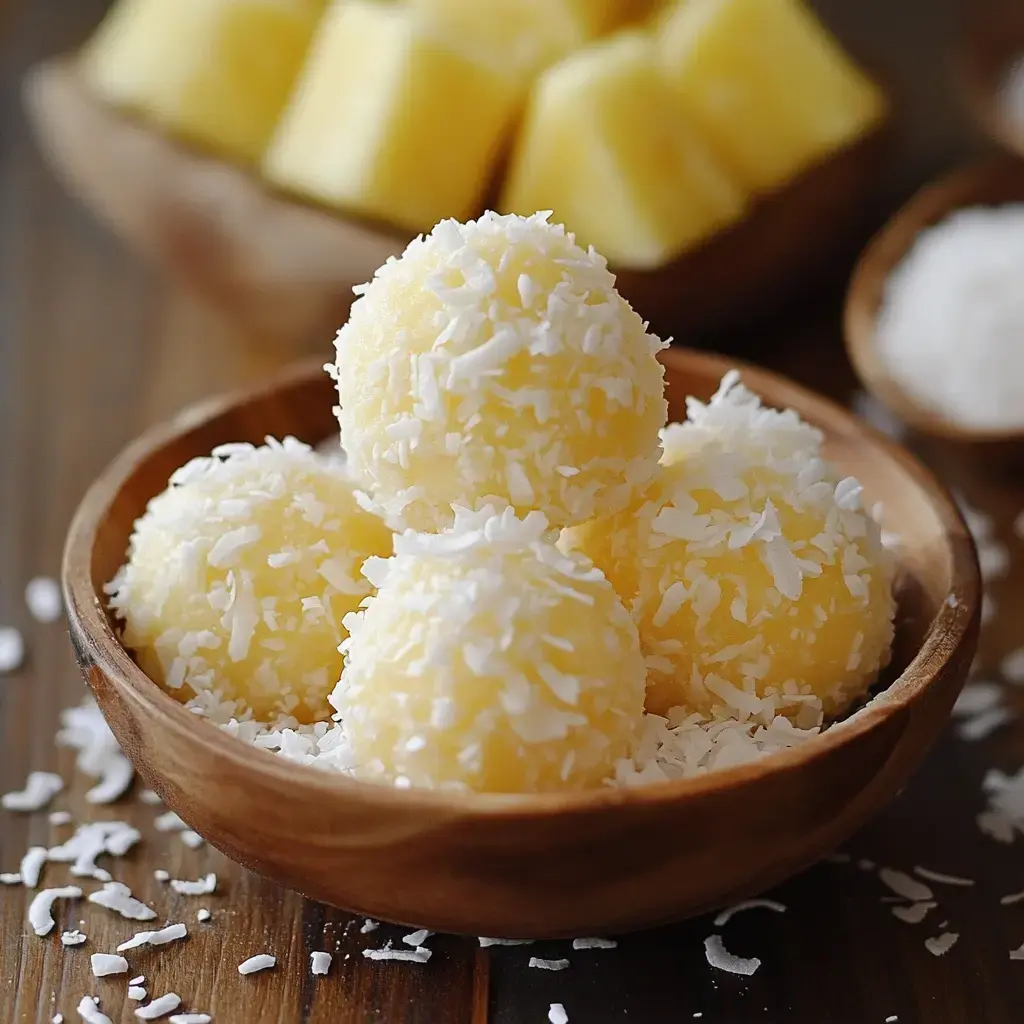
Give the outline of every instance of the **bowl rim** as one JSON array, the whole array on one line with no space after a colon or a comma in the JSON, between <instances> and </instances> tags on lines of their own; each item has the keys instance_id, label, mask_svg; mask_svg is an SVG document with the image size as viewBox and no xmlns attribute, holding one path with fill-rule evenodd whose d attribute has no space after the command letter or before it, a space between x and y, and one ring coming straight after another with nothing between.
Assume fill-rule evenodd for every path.
<instances>
[{"instance_id":1,"label":"bowl rim","mask_svg":"<svg viewBox=\"0 0 1024 1024\"><path fill-rule=\"evenodd\" d=\"M885 368L877 348L877 324L886 282L910 253L922 233L958 211L974 206L1005 205L986 200L986 186L1015 174L1024 181L1024 152L1019 156L1009 153L978 159L956 167L921 186L885 223L859 255L847 285L842 314L844 343L847 355L863 387L921 433L953 441L987 444L998 444L1024 437L1024 428L1008 429L966 427L928 409L913 399Z\"/></svg>"},{"instance_id":2,"label":"bowl rim","mask_svg":"<svg viewBox=\"0 0 1024 1024\"><path fill-rule=\"evenodd\" d=\"M91 562L98 531L125 482L152 455L183 434L239 406L294 387L323 371L320 360L304 360L263 385L237 390L197 402L170 419L153 426L124 448L87 489L70 525L64 550L62 582L70 632L81 657L118 683L122 696L145 705L182 741L200 745L212 757L225 759L241 772L318 792L325 799L345 798L396 810L439 811L481 820L592 812L623 805L653 807L752 783L767 774L798 769L848 743L899 713L929 687L970 634L980 613L980 577L974 544L960 511L947 489L912 455L836 403L773 372L730 357L673 346L662 355L665 362L681 370L719 377L736 368L755 393L770 385L773 402L799 406L800 415L814 422L825 420L847 437L874 446L926 497L941 524L944 543L950 555L953 602L947 599L933 620L917 653L897 678L854 713L798 746L747 763L684 779L621 787L606 786L570 793L500 794L393 787L291 761L242 741L194 713L168 695L136 665L106 618L104 595L92 586Z\"/></svg>"}]
</instances>

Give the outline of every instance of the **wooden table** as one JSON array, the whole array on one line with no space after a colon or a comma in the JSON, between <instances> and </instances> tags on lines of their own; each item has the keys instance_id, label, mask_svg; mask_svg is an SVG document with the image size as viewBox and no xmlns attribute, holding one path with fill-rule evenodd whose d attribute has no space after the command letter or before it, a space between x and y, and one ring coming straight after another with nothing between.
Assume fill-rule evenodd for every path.
<instances>
[{"instance_id":1,"label":"wooden table","mask_svg":"<svg viewBox=\"0 0 1024 1024\"><path fill-rule=\"evenodd\" d=\"M368 935L343 912L309 903L237 868L208 848L192 850L152 826L159 810L132 797L110 807L92 808L83 799L88 782L73 773L73 754L53 746L60 711L85 697L61 624L36 625L25 610L22 587L35 574L56 575L67 520L87 484L125 441L154 419L199 395L269 373L288 354L254 351L219 320L157 281L64 196L41 166L16 109L17 80L30 59L73 45L97 19L102 0L0 0L0 527L0 622L22 628L30 656L22 673L0 679L0 792L20 788L29 769L58 770L72 785L50 808L66 808L76 821L115 817L137 824L145 838L113 871L166 920L188 923L188 941L132 957L152 997L176 990L187 1009L209 1011L218 1024L382 1021L397 1024L543 1024L551 1002L564 1003L572 1024L620 1021L647 1024L701 1020L703 1024L883 1024L1017 1024L1024 1019L1024 963L1010 962L1007 952L1024 942L1024 903L1002 907L1000 896L1024 889L1024 842L1001 846L979 833L973 819L984 803L979 784L989 766L1013 772L1024 762L1024 718L977 744L946 736L905 794L848 845L849 863L824 863L769 894L789 908L783 915L761 910L738 916L722 930L730 951L764 961L750 980L714 971L705 962L703 939L715 930L708 917L647 934L622 937L615 951L573 951L561 943L481 950L474 939L434 937L430 964L370 963L360 950L405 933L385 926ZM113 1021L134 1021L125 978L92 979L88 955L112 949L141 926L85 903L60 907L60 928L86 921L87 945L62 949L56 933L37 939L26 925L27 890L0 886L0 1022L46 1022L59 1012L72 1022L81 996L95 993ZM993 588L1000 612L985 633L981 672L992 674L1004 654L1024 641L1015 616L1024 584L1024 543L1013 538L1009 523L1024 504L1024 486L974 477L970 467L946 461L942 470L994 517L1014 559L1008 578ZM838 342L837 303L831 300L806 323L760 336L754 356L839 397L849 397L853 385ZM978 880L971 889L934 885L941 906L917 926L895 919L876 871L863 861L910 871L917 865ZM54 845L68 836L71 826L52 826L46 814L18 815L0 811L0 871L13 871L28 845ZM188 879L215 870L220 883L213 897L178 897L153 876L154 868ZM278 956L276 970L243 979L234 968L249 955L266 951ZM926 951L924 940L946 930L960 933L959 943L940 960ZM329 977L312 979L307 954L316 948L336 953ZM570 958L571 969L554 974L527 967L530 955ZM48 865L44 884L66 884L66 865ZM1024 716L1024 690L1007 687L1009 704ZM213 911L208 924L195 921L201 905Z\"/></svg>"}]
</instances>

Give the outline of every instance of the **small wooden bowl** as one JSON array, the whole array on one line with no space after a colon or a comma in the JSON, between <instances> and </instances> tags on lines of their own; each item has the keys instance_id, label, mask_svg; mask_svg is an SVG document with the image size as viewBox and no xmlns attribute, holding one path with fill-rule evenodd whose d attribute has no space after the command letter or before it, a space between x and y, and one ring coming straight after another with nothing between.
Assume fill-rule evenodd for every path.
<instances>
[{"instance_id":1,"label":"small wooden bowl","mask_svg":"<svg viewBox=\"0 0 1024 1024\"><path fill-rule=\"evenodd\" d=\"M410 237L378 225L357 222L275 193L266 184L237 167L198 154L112 108L91 94L69 58L41 64L30 73L24 86L27 111L44 154L68 187L127 243L220 308L258 337L281 341L331 335L347 315L353 287L368 280L387 256L402 252ZM684 334L724 329L779 303L846 248L858 244L862 210L888 146L888 124L883 121L869 134L754 206L744 221L655 272L619 271L619 289L661 334Z\"/></svg>"},{"instance_id":2,"label":"small wooden bowl","mask_svg":"<svg viewBox=\"0 0 1024 1024\"><path fill-rule=\"evenodd\" d=\"M1000 3L979 3L980 12L970 16L963 34L964 41L958 55L958 74L962 91L970 112L987 136L1007 151L1024 157L1024 119L1018 119L1008 110L1004 98L1004 91L1008 76L1016 60L1024 60L1024 7L1016 0Z\"/></svg>"},{"instance_id":3,"label":"small wooden bowl","mask_svg":"<svg viewBox=\"0 0 1024 1024\"><path fill-rule=\"evenodd\" d=\"M912 457L830 402L764 370L744 367L744 381L772 404L794 408L825 432L828 456L864 482L870 501L884 501L887 528L900 533L897 640L883 691L858 712L804 745L759 762L679 782L570 795L504 796L397 790L286 762L242 743L193 715L146 677L123 648L105 608L103 587L122 563L133 522L178 466L221 443L292 434L315 443L335 432L332 384L318 366L306 366L287 375L272 387L206 403L147 433L120 455L89 490L71 525L62 572L71 633L82 671L110 726L143 779L193 828L235 861L309 896L368 916L444 931L515 937L546 937L614 933L678 919L753 894L808 866L846 839L902 787L941 730L974 656L979 625L979 579L974 549L963 521L945 490ZM681 419L687 393L707 398L733 361L679 349L665 353L672 416Z\"/></svg>"},{"instance_id":4,"label":"small wooden bowl","mask_svg":"<svg viewBox=\"0 0 1024 1024\"><path fill-rule=\"evenodd\" d=\"M916 402L889 373L877 350L875 331L888 277L908 253L923 230L939 222L954 211L974 205L994 205L1024 201L1024 163L1004 158L970 166L921 189L865 249L852 276L846 299L844 315L844 330L847 353L864 386L915 430L979 454L996 464L1016 461L1024 452L1024 432L972 429L946 419ZM970 339L964 339L965 351L969 351Z\"/></svg>"}]
</instances>

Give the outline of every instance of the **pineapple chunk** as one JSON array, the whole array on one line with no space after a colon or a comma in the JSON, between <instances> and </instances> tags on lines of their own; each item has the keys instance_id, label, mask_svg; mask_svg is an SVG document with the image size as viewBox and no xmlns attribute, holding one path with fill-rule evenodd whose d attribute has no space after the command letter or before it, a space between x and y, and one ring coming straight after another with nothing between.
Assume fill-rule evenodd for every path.
<instances>
[{"instance_id":1,"label":"pineapple chunk","mask_svg":"<svg viewBox=\"0 0 1024 1024\"><path fill-rule=\"evenodd\" d=\"M801 0L687 0L660 22L658 37L659 63L675 90L682 109L698 124L748 187L754 190L771 189L789 180L811 164L863 134L882 114L885 102L879 89L848 59L834 39Z\"/></svg>"},{"instance_id":2,"label":"pineapple chunk","mask_svg":"<svg viewBox=\"0 0 1024 1024\"><path fill-rule=\"evenodd\" d=\"M411 0L412 6L441 32L458 45L486 56L490 61L508 66L527 79L591 40L645 14L652 0Z\"/></svg>"},{"instance_id":3,"label":"pineapple chunk","mask_svg":"<svg viewBox=\"0 0 1024 1024\"><path fill-rule=\"evenodd\" d=\"M503 210L525 215L548 209L586 244L592 244L618 267L642 269L658 267L742 214L743 198L735 183L676 111L668 89L655 67L652 39L631 30L578 53L545 72L536 85L502 200Z\"/></svg>"},{"instance_id":4,"label":"pineapple chunk","mask_svg":"<svg viewBox=\"0 0 1024 1024\"><path fill-rule=\"evenodd\" d=\"M322 0L119 0L82 54L86 79L107 101L136 110L172 133L237 161L257 162L271 136L302 64L322 7Z\"/></svg>"},{"instance_id":5,"label":"pineapple chunk","mask_svg":"<svg viewBox=\"0 0 1024 1024\"><path fill-rule=\"evenodd\" d=\"M467 219L478 211L521 100L521 90L512 77L458 53L420 26L416 17L402 6L350 0L335 7L325 16L307 65L264 162L264 175L282 188L417 232L429 230L438 220L448 217Z\"/></svg>"}]
</instances>

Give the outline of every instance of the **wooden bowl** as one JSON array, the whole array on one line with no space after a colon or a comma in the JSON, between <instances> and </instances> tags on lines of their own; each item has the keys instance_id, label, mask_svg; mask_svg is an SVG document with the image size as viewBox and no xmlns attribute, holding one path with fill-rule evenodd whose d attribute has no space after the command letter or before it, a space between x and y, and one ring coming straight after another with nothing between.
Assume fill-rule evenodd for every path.
<instances>
[{"instance_id":1,"label":"wooden bowl","mask_svg":"<svg viewBox=\"0 0 1024 1024\"><path fill-rule=\"evenodd\" d=\"M975 120L989 138L1008 151L1024 158L1024 118L1015 118L1005 103L1004 89L1015 60L1024 60L1024 7L1016 0L1005 0L1001 3L981 3L967 22L957 62L960 85L969 109Z\"/></svg>"},{"instance_id":2,"label":"wooden bowl","mask_svg":"<svg viewBox=\"0 0 1024 1024\"><path fill-rule=\"evenodd\" d=\"M285 341L332 334L347 315L354 286L367 281L388 256L402 251L410 237L377 225L365 224L285 197L237 167L198 154L108 106L89 91L68 58L35 67L25 82L26 107L42 150L65 184L127 243L197 291L259 337ZM656 272L618 271L620 290L662 335L717 331L779 303L846 247L857 244L863 207L887 148L887 124L883 122L871 133L756 205L742 222Z\"/></svg>"},{"instance_id":3,"label":"wooden bowl","mask_svg":"<svg viewBox=\"0 0 1024 1024\"><path fill-rule=\"evenodd\" d=\"M863 481L871 501L884 501L886 525L905 539L899 555L897 640L883 690L864 708L800 747L755 763L687 780L625 790L609 788L573 795L507 796L398 790L300 766L248 746L185 710L144 675L119 642L101 590L122 563L133 522L181 463L222 443L293 434L314 443L335 432L332 384L318 366L304 366L271 387L206 403L147 433L119 456L90 489L72 522L62 572L71 633L82 671L111 728L143 779L193 828L233 860L309 896L372 917L445 931L515 937L548 937L613 933L671 921L753 894L808 866L849 837L901 788L942 729L974 655L979 625L979 577L973 545L957 509L943 488L912 457L828 401L770 373L746 366L744 381L771 403L794 408L825 432L828 456ZM672 416L681 419L687 393L708 398L732 361L679 349L665 353Z\"/></svg>"},{"instance_id":4,"label":"wooden bowl","mask_svg":"<svg viewBox=\"0 0 1024 1024\"><path fill-rule=\"evenodd\" d=\"M997 205L1010 202L1024 202L1024 163L1003 158L966 167L922 189L901 209L864 251L853 274L845 302L844 329L847 352L856 371L865 387L915 430L984 457L995 464L1017 461L1024 452L1024 431L986 430L962 426L919 404L889 373L876 348L876 326L888 277L909 252L921 232L961 208L977 205ZM965 351L969 351L970 339L964 339Z\"/></svg>"}]
</instances>

